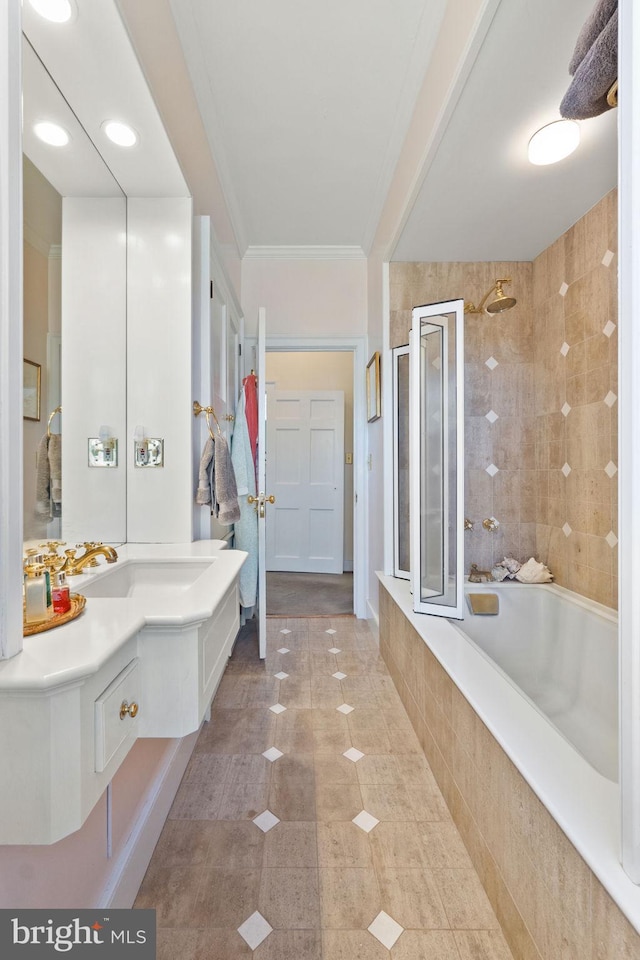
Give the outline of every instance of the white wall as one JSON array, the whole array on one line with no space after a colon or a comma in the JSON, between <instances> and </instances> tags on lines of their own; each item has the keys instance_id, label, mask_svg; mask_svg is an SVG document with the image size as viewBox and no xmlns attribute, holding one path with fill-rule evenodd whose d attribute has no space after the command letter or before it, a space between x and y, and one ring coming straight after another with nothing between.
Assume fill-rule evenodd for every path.
<instances>
[{"instance_id":1,"label":"white wall","mask_svg":"<svg viewBox=\"0 0 640 960\"><path fill-rule=\"evenodd\" d=\"M193 487L191 461L191 201L187 199L91 199L67 198L63 201L62 336L63 538L72 543L87 539L111 542L179 542L191 540ZM133 468L133 438L136 425L143 425L147 436L165 439L165 466L161 468ZM117 468L89 468L87 456L87 439L98 436L100 425L108 426L118 441Z\"/></svg>"},{"instance_id":2,"label":"white wall","mask_svg":"<svg viewBox=\"0 0 640 960\"><path fill-rule=\"evenodd\" d=\"M120 542L127 539L126 510L126 372L125 368L127 325L126 259L127 255L127 204L124 198L64 198L62 240L64 255L62 262L62 417L51 426L62 434L62 538L71 544L85 540ZM98 436L101 425L109 427L119 443L118 467L113 468L89 468L87 439Z\"/></svg>"},{"instance_id":3,"label":"white wall","mask_svg":"<svg viewBox=\"0 0 640 960\"><path fill-rule=\"evenodd\" d=\"M365 260L254 259L244 258L242 265L242 306L245 319L245 334L249 337L256 336L258 307L265 306L267 319L267 336L301 336L343 337L351 335L363 335L366 331L366 298L367 268Z\"/></svg>"},{"instance_id":4,"label":"white wall","mask_svg":"<svg viewBox=\"0 0 640 960\"><path fill-rule=\"evenodd\" d=\"M277 390L340 390L344 392L344 451L353 453L353 354L349 352L267 352L266 357L267 383L274 383ZM344 465L344 570L353 570L353 525L354 465Z\"/></svg>"},{"instance_id":5,"label":"white wall","mask_svg":"<svg viewBox=\"0 0 640 960\"><path fill-rule=\"evenodd\" d=\"M323 259L307 259L305 250L301 249L297 258L272 257L249 255L242 262L242 303L247 341L256 336L258 307L266 306L267 339L275 337L317 338L343 340L349 337L365 337L367 326L367 260L359 258L330 259L326 252ZM366 444L363 436L367 431L364 411L355 426L359 439L353 438L354 459L359 450L362 457L366 457ZM365 532L360 535L362 555L366 564L370 562L364 543ZM358 489L359 509L364 509L364 489ZM356 583L356 595L366 600L367 588L358 589ZM359 512L359 530L364 531L365 524ZM252 353L250 341L247 345L247 357ZM368 583L370 579L368 570L363 573ZM357 616L365 615L361 606ZM353 509L353 496L350 505L351 517ZM364 363L361 381L364 385ZM355 470L354 483L359 479Z\"/></svg>"},{"instance_id":6,"label":"white wall","mask_svg":"<svg viewBox=\"0 0 640 960\"><path fill-rule=\"evenodd\" d=\"M192 502L195 494L192 471L192 419L191 295L192 204L190 199L151 199L129 198L127 203L128 221L127 385L127 421L126 444L127 481L127 540L134 542L189 542L192 538ZM133 436L136 425L144 426L145 436L164 439L164 468L134 468L133 463Z\"/></svg>"}]
</instances>

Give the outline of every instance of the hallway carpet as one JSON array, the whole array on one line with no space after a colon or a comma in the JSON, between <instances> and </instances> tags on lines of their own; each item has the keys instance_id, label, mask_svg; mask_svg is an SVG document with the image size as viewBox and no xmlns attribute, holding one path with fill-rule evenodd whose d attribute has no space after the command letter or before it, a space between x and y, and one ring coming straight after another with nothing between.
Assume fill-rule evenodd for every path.
<instances>
[{"instance_id":1,"label":"hallway carpet","mask_svg":"<svg viewBox=\"0 0 640 960\"><path fill-rule=\"evenodd\" d=\"M341 575L327 574L280 572L270 571L266 573L267 593L267 616L297 617L336 616L353 613L353 573L345 573Z\"/></svg>"},{"instance_id":2,"label":"hallway carpet","mask_svg":"<svg viewBox=\"0 0 640 960\"><path fill-rule=\"evenodd\" d=\"M268 657L260 662L252 623L243 628L216 696L210 723L205 722L134 906L157 909L158 960L428 960L512 960L511 954L366 623L353 618L268 620Z\"/></svg>"}]
</instances>

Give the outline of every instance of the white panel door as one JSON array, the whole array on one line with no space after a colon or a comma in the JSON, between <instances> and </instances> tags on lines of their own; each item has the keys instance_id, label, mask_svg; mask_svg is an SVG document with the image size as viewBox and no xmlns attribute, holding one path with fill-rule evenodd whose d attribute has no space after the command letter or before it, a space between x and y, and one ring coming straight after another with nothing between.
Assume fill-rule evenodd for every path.
<instances>
[{"instance_id":1,"label":"white panel door","mask_svg":"<svg viewBox=\"0 0 640 960\"><path fill-rule=\"evenodd\" d=\"M276 391L269 392L267 426L267 487L275 496L275 505L268 516L266 570L341 574L343 570L344 444L344 393L340 391Z\"/></svg>"}]
</instances>

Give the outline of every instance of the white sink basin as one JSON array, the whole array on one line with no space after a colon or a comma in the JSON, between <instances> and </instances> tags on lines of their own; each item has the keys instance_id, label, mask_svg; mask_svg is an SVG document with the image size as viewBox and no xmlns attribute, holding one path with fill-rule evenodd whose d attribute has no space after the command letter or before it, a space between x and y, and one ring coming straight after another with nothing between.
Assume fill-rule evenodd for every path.
<instances>
[{"instance_id":1,"label":"white sink basin","mask_svg":"<svg viewBox=\"0 0 640 960\"><path fill-rule=\"evenodd\" d=\"M88 597L99 597L118 598L127 597L156 599L179 595L189 589L211 565L212 561L208 560L129 560L118 562L86 583L78 586L76 591Z\"/></svg>"}]
</instances>

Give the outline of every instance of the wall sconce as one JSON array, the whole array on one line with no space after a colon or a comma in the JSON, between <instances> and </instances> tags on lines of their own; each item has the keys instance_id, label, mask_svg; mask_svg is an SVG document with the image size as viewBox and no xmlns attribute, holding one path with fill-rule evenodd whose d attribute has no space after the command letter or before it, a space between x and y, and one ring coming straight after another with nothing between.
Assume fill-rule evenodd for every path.
<instances>
[{"instance_id":1,"label":"wall sconce","mask_svg":"<svg viewBox=\"0 0 640 960\"><path fill-rule=\"evenodd\" d=\"M136 425L134 433L134 467L162 467L164 463L163 451L164 441L160 438L149 438L145 436L145 430L143 425Z\"/></svg>"},{"instance_id":2,"label":"wall sconce","mask_svg":"<svg viewBox=\"0 0 640 960\"><path fill-rule=\"evenodd\" d=\"M88 465L91 467L117 467L118 463L118 440L112 435L113 431L106 424L99 427L99 436L96 438L88 438Z\"/></svg>"}]
</instances>

